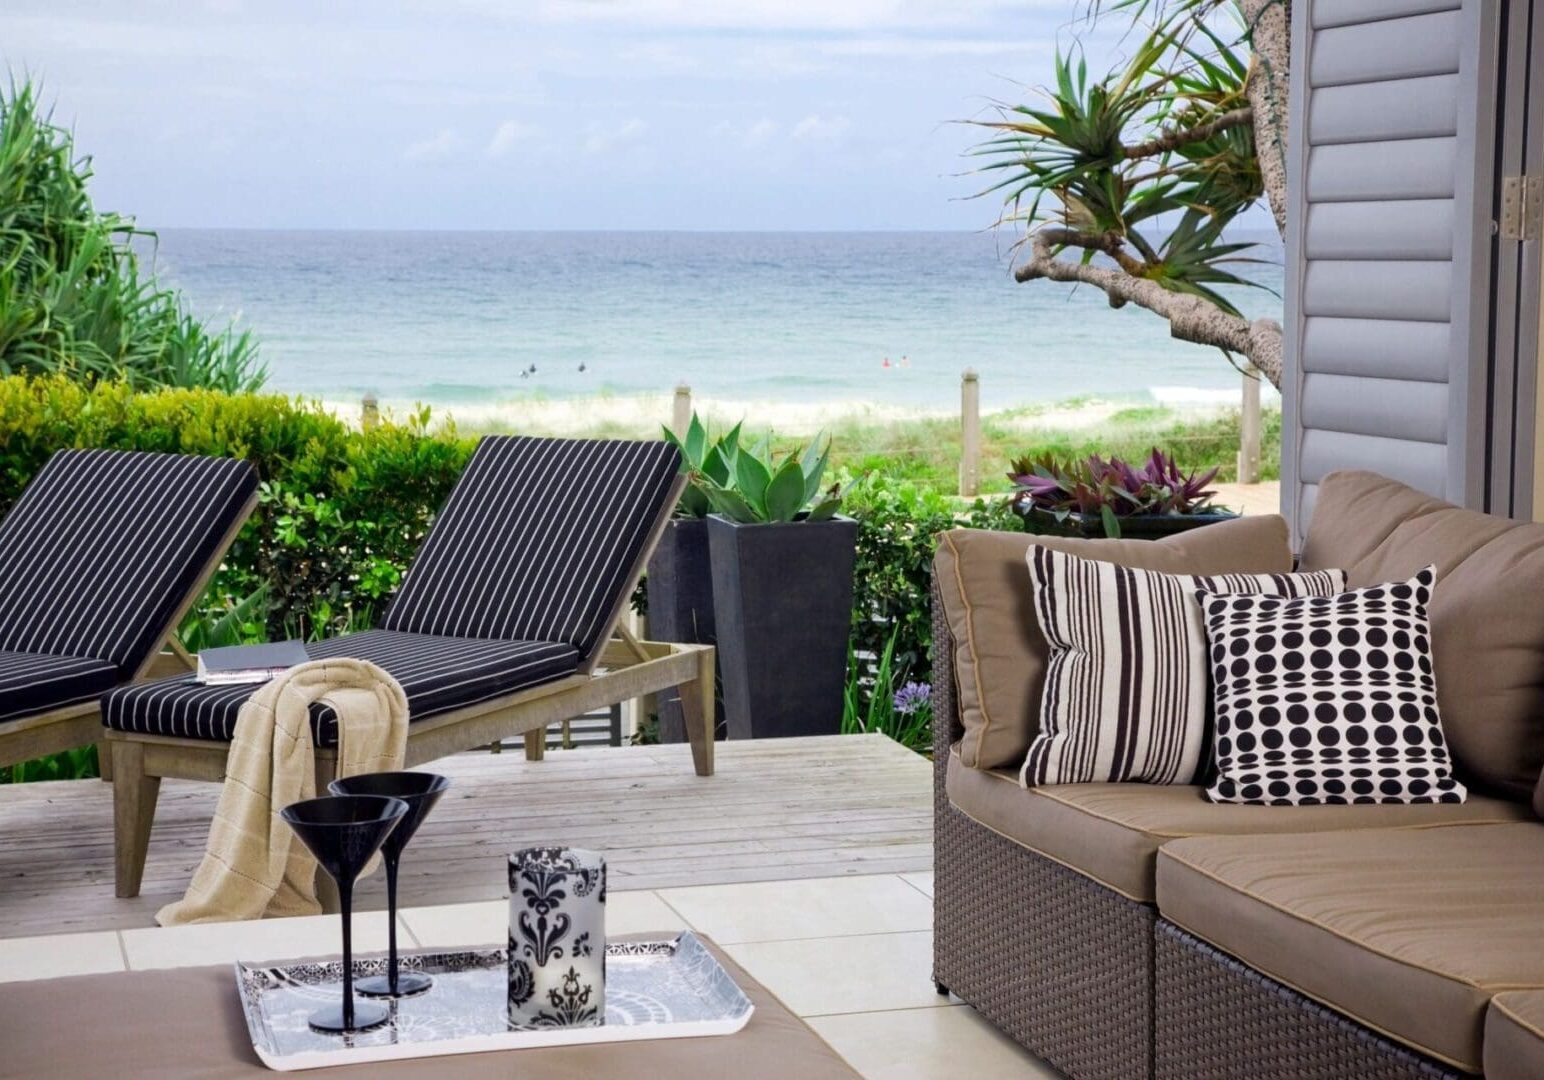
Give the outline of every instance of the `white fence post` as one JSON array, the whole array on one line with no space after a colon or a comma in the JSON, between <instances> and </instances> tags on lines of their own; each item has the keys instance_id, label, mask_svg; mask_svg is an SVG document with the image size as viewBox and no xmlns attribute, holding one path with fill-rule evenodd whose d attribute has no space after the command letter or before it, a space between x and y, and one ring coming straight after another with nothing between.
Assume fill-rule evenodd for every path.
<instances>
[{"instance_id":1,"label":"white fence post","mask_svg":"<svg viewBox=\"0 0 1544 1080\"><path fill-rule=\"evenodd\" d=\"M972 368L968 368L962 373L961 392L961 454L959 484L960 495L966 497L976 497L979 487L980 443L980 394L978 373Z\"/></svg>"},{"instance_id":2,"label":"white fence post","mask_svg":"<svg viewBox=\"0 0 1544 1080\"><path fill-rule=\"evenodd\" d=\"M1247 366L1243 374L1240 437L1241 444L1237 464L1237 481L1242 484L1255 484L1261 481L1261 377L1255 368Z\"/></svg>"},{"instance_id":3,"label":"white fence post","mask_svg":"<svg viewBox=\"0 0 1544 1080\"><path fill-rule=\"evenodd\" d=\"M675 388L673 399L671 429L677 436L684 439L690 425L692 414L691 390L689 385L683 382Z\"/></svg>"}]
</instances>

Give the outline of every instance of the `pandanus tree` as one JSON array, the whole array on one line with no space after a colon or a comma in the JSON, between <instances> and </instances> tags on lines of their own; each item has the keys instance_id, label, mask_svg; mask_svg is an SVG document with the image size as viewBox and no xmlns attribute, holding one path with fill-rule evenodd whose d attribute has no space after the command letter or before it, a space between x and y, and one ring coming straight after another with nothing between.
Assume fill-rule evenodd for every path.
<instances>
[{"instance_id":1,"label":"pandanus tree","mask_svg":"<svg viewBox=\"0 0 1544 1080\"><path fill-rule=\"evenodd\" d=\"M1056 54L1054 86L1044 87L1035 103L998 105L992 118L973 120L993 133L974 150L991 182L982 192L1004 198L998 225L1022 229L1014 274L1020 283L1040 279L1089 285L1104 292L1113 308L1133 303L1166 319L1175 338L1217 347L1232 359L1242 357L1279 388L1282 368L1282 328L1276 320L1246 318L1223 290L1255 283L1240 273L1240 264L1258 260L1256 245L1231 241L1224 235L1229 224L1264 198L1281 234L1285 228L1289 0L1122 0L1102 9L1095 0L1088 19L1130 18L1141 33L1128 60L1103 77L1090 77L1077 45Z\"/></svg>"}]
</instances>

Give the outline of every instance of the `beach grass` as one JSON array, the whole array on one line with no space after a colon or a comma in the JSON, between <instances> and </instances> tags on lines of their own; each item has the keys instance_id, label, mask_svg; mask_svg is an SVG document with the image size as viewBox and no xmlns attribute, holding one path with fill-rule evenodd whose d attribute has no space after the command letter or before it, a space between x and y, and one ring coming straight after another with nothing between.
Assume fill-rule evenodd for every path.
<instances>
[{"instance_id":1,"label":"beach grass","mask_svg":"<svg viewBox=\"0 0 1544 1080\"><path fill-rule=\"evenodd\" d=\"M1093 454L1141 460L1155 446L1173 454L1185 470L1219 468L1218 481L1235 481L1240 440L1239 409L1186 407L1080 399L985 413L981 419L980 489L985 495L1011 490L1006 474L1013 458L1045 452L1081 458ZM957 493L962 440L959 418L943 414L894 417L858 410L823 418L819 429L831 438L831 466L854 475L876 473L947 494ZM470 424L458 417L456 427L464 434L511 432L598 437L635 438L658 432L653 420L641 421L629 409L596 407L589 422L576 424L570 414L546 431L539 409L510 424L483 415ZM769 436L777 449L799 446L812 436L808 429L789 435L785 422L772 429L756 424L757 410L715 409L707 408L710 422L723 426L744 415L744 433L752 439ZM1279 409L1266 408L1262 414L1262 480L1279 479L1281 420Z\"/></svg>"}]
</instances>

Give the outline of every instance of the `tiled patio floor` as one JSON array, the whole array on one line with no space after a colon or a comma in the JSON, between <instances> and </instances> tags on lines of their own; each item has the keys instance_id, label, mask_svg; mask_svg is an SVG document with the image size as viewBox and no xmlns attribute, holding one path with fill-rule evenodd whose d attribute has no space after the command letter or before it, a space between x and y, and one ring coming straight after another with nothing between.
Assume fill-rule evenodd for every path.
<instances>
[{"instance_id":1,"label":"tiled patio floor","mask_svg":"<svg viewBox=\"0 0 1544 1080\"><path fill-rule=\"evenodd\" d=\"M935 995L930 978L931 873L923 872L613 892L608 903L608 932L619 934L692 928L713 937L743 967L811 1025L864 1076L886 1080L928 1080L966 1076L978 1078L1051 1077L1058 1075L1019 1048L965 1005ZM336 950L338 929L335 916L244 923L137 929L0 940L0 982L88 973L211 964L238 959L257 960ZM400 913L404 946L471 946L502 940L508 923L505 901L409 908ZM363 950L385 948L385 913L367 911L356 918L356 939Z\"/></svg>"}]
</instances>

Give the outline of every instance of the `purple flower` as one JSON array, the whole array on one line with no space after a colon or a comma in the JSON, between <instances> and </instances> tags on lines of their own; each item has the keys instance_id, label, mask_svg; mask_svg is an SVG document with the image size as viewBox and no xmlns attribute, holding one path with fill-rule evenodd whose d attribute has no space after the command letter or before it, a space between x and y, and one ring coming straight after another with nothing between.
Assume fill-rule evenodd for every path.
<instances>
[{"instance_id":1,"label":"purple flower","mask_svg":"<svg viewBox=\"0 0 1544 1080\"><path fill-rule=\"evenodd\" d=\"M893 706L895 712L902 715L910 715L918 711L930 707L931 684L920 682L907 682L894 693Z\"/></svg>"}]
</instances>

